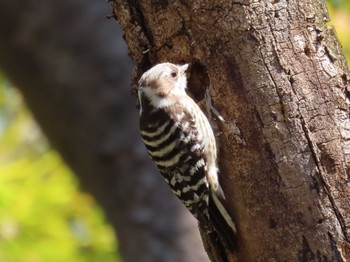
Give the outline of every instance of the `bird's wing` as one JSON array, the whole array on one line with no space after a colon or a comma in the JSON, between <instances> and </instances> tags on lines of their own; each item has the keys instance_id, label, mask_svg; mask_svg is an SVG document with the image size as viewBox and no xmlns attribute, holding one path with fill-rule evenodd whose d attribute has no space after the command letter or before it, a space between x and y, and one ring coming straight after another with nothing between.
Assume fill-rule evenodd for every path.
<instances>
[{"instance_id":1,"label":"bird's wing","mask_svg":"<svg viewBox=\"0 0 350 262\"><path fill-rule=\"evenodd\" d=\"M205 227L209 227L209 215L207 211L208 210L209 194L208 188L202 184L199 189L195 191L193 187L188 184L188 181L184 181L187 179L179 170L175 170L171 172L160 172L170 187L173 192L189 210L197 219L201 225ZM199 192L202 192L202 194L198 195Z\"/></svg>"}]
</instances>

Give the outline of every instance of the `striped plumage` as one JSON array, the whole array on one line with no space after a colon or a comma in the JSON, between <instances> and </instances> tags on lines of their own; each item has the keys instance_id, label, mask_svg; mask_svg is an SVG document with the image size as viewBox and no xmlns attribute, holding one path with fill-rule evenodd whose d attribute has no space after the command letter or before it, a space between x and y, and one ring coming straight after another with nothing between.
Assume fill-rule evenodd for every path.
<instances>
[{"instance_id":1,"label":"striped plumage","mask_svg":"<svg viewBox=\"0 0 350 262\"><path fill-rule=\"evenodd\" d=\"M185 72L188 65L180 66L169 63L163 63L155 66L143 74L139 82L138 92L140 107L140 126L141 136L149 154L167 183L182 202L198 220L201 226L209 232L217 232L226 245L234 248L236 229L234 224L219 199L225 199L218 180L217 155L216 143L213 131L206 117L194 101L185 92L187 83Z\"/></svg>"}]
</instances>

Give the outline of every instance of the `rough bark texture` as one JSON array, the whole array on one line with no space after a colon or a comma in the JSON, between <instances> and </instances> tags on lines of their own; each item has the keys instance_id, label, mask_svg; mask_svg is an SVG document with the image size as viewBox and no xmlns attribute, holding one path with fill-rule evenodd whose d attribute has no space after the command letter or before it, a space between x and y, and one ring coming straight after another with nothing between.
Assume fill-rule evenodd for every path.
<instances>
[{"instance_id":1,"label":"rough bark texture","mask_svg":"<svg viewBox=\"0 0 350 262\"><path fill-rule=\"evenodd\" d=\"M333 30L325 24L329 20L324 0L232 1L192 1L130 0L114 2L113 6L115 14L124 31L130 55L138 67L135 79L152 64L165 61L179 63L188 62L192 63L189 89L198 101L203 100L205 90L209 86L208 99L226 119L226 123L216 122L220 131L220 174L229 209L238 225L240 251L228 260L253 261L344 261L349 260L350 198L349 178L350 170L349 72L341 48ZM209 244L207 250L214 260L218 259Z\"/></svg>"},{"instance_id":2,"label":"rough bark texture","mask_svg":"<svg viewBox=\"0 0 350 262\"><path fill-rule=\"evenodd\" d=\"M76 1L64 0L27 1L17 0L0 0L0 68L21 90L31 110L51 142L59 151L78 177L84 189L93 194L104 209L109 220L117 232L120 250L125 261L206 261L207 259L197 228L197 223L170 192L148 158L139 138L137 123L137 110L130 94L129 82L131 66L123 41L114 21L107 20L105 16L111 13L110 6L101 0L80 0Z\"/></svg>"}]
</instances>

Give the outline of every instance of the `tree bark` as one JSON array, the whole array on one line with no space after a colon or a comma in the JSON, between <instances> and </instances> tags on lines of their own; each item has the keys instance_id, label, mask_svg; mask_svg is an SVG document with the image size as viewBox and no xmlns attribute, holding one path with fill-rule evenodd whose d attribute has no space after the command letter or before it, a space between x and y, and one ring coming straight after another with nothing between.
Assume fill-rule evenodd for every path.
<instances>
[{"instance_id":1,"label":"tree bark","mask_svg":"<svg viewBox=\"0 0 350 262\"><path fill-rule=\"evenodd\" d=\"M350 166L349 73L343 52L333 30L326 25L329 20L324 1L309 0L249 1L198 1L130 0L113 2L113 10L124 32L130 55L137 66L135 80L152 65L161 62L192 63L189 90L201 104L212 104L225 118L226 122L214 121L219 130L220 152L220 178L227 199L226 204L238 226L240 249L236 254L229 254L229 261L349 261L350 188L349 184ZM207 250L213 261L220 260L204 235ZM207 88L209 96L203 96Z\"/></svg>"},{"instance_id":2,"label":"tree bark","mask_svg":"<svg viewBox=\"0 0 350 262\"><path fill-rule=\"evenodd\" d=\"M60 153L78 177L83 188L94 196L104 209L108 219L116 230L120 249L124 261L206 261L207 257L203 248L195 221L170 192L149 160L139 137L137 123L137 111L129 89L129 74L131 66L120 32L114 23L105 18L111 11L109 5L99 0L58 1L54 0L38 1L0 0L0 67L22 92L29 107L52 144Z\"/></svg>"}]
</instances>

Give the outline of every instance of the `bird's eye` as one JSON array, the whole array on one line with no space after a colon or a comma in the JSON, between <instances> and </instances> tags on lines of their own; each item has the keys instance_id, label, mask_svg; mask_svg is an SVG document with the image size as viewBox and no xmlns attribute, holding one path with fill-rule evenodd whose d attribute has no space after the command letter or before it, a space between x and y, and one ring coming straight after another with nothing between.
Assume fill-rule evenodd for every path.
<instances>
[{"instance_id":1,"label":"bird's eye","mask_svg":"<svg viewBox=\"0 0 350 262\"><path fill-rule=\"evenodd\" d=\"M177 75L177 73L175 72L173 72L170 74L172 78L175 78Z\"/></svg>"}]
</instances>

